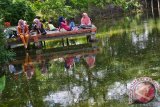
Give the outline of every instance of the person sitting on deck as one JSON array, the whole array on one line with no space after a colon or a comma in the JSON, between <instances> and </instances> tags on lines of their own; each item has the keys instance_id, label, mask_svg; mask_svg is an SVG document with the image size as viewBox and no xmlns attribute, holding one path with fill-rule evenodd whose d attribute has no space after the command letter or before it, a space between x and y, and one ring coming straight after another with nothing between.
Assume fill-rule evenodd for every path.
<instances>
[{"instance_id":1,"label":"person sitting on deck","mask_svg":"<svg viewBox=\"0 0 160 107\"><path fill-rule=\"evenodd\" d=\"M62 28L66 30L66 31L70 31L71 30L70 26L67 25L67 23L66 19L63 19L65 18L61 16L61 18L60 16L58 21L59 23L59 28L62 29Z\"/></svg>"},{"instance_id":2,"label":"person sitting on deck","mask_svg":"<svg viewBox=\"0 0 160 107\"><path fill-rule=\"evenodd\" d=\"M51 31L56 31L58 29L53 25L51 20L49 20L48 25L48 30Z\"/></svg>"},{"instance_id":3,"label":"person sitting on deck","mask_svg":"<svg viewBox=\"0 0 160 107\"><path fill-rule=\"evenodd\" d=\"M38 32L37 33L37 34L44 35L46 34L46 32L43 27L43 25L40 21L40 20L36 18L36 19L33 20L33 24L32 29Z\"/></svg>"},{"instance_id":4,"label":"person sitting on deck","mask_svg":"<svg viewBox=\"0 0 160 107\"><path fill-rule=\"evenodd\" d=\"M28 46L29 32L28 26L25 24L24 23L24 22L21 18L18 22L17 31L18 36L20 37L23 43L25 48L29 47Z\"/></svg>"},{"instance_id":5,"label":"person sitting on deck","mask_svg":"<svg viewBox=\"0 0 160 107\"><path fill-rule=\"evenodd\" d=\"M70 21L69 25L72 31L73 30L78 30L78 26L77 28L75 24L74 18L71 18Z\"/></svg>"},{"instance_id":6,"label":"person sitting on deck","mask_svg":"<svg viewBox=\"0 0 160 107\"><path fill-rule=\"evenodd\" d=\"M30 32L33 37L35 44L36 47L40 47L40 43L38 41L38 36L41 35L45 35L46 33L46 32L43 28L43 26L39 19L35 18L37 19L34 19L33 22L32 27Z\"/></svg>"},{"instance_id":7,"label":"person sitting on deck","mask_svg":"<svg viewBox=\"0 0 160 107\"><path fill-rule=\"evenodd\" d=\"M91 21L87 13L83 13L82 15L80 28L91 28L92 24L91 25Z\"/></svg>"}]
</instances>

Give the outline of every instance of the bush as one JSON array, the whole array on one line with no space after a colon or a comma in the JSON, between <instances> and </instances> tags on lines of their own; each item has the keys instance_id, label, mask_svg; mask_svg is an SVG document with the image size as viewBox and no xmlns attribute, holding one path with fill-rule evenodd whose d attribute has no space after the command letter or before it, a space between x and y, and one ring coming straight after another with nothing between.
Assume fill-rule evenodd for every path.
<instances>
[{"instance_id":1,"label":"bush","mask_svg":"<svg viewBox=\"0 0 160 107\"><path fill-rule=\"evenodd\" d=\"M5 39L3 33L3 25L0 25L0 63L1 67L5 64L12 60L12 59L15 54L12 52L6 49L5 43ZM0 19L0 24L2 21L2 19Z\"/></svg>"}]
</instances>

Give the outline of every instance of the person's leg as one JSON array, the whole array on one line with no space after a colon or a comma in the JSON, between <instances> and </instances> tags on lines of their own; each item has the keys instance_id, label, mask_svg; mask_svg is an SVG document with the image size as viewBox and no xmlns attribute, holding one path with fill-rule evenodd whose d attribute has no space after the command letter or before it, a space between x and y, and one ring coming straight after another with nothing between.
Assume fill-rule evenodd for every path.
<instances>
[{"instance_id":1,"label":"person's leg","mask_svg":"<svg viewBox=\"0 0 160 107\"><path fill-rule=\"evenodd\" d=\"M24 35L21 34L19 35L23 43L25 48L26 48L26 43Z\"/></svg>"},{"instance_id":2,"label":"person's leg","mask_svg":"<svg viewBox=\"0 0 160 107\"><path fill-rule=\"evenodd\" d=\"M26 47L28 47L29 35L27 33L25 36Z\"/></svg>"}]
</instances>

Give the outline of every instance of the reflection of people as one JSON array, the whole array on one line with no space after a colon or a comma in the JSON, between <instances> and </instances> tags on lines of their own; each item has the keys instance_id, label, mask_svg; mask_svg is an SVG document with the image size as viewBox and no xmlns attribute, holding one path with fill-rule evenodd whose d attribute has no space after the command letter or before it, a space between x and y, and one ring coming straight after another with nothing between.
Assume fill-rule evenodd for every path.
<instances>
[{"instance_id":1,"label":"reflection of people","mask_svg":"<svg viewBox=\"0 0 160 107\"><path fill-rule=\"evenodd\" d=\"M154 85L148 82L142 82L144 83L140 83L136 88L135 93L135 102L140 103L146 103L152 100L155 96L155 89Z\"/></svg>"},{"instance_id":2,"label":"reflection of people","mask_svg":"<svg viewBox=\"0 0 160 107\"><path fill-rule=\"evenodd\" d=\"M74 57L68 57L64 59L65 61L65 68L67 69L71 69L73 67L74 63Z\"/></svg>"},{"instance_id":3,"label":"reflection of people","mask_svg":"<svg viewBox=\"0 0 160 107\"><path fill-rule=\"evenodd\" d=\"M16 79L17 80L22 72L22 70L17 70L13 64L9 64L9 68L8 66L10 73L14 74L14 79Z\"/></svg>"},{"instance_id":4,"label":"reflection of people","mask_svg":"<svg viewBox=\"0 0 160 107\"><path fill-rule=\"evenodd\" d=\"M24 65L24 72L26 73L27 79L31 79L33 75L35 70L30 57L29 56L27 52Z\"/></svg>"},{"instance_id":5,"label":"reflection of people","mask_svg":"<svg viewBox=\"0 0 160 107\"><path fill-rule=\"evenodd\" d=\"M93 55L89 55L85 57L85 60L89 68L93 68L95 65L95 56Z\"/></svg>"},{"instance_id":6,"label":"reflection of people","mask_svg":"<svg viewBox=\"0 0 160 107\"><path fill-rule=\"evenodd\" d=\"M13 64L9 64L9 69L10 73L15 73L16 71L16 70Z\"/></svg>"},{"instance_id":7,"label":"reflection of people","mask_svg":"<svg viewBox=\"0 0 160 107\"><path fill-rule=\"evenodd\" d=\"M42 74L44 74L48 72L47 66L45 61L42 61L42 63L41 68L42 66L41 70Z\"/></svg>"}]
</instances>

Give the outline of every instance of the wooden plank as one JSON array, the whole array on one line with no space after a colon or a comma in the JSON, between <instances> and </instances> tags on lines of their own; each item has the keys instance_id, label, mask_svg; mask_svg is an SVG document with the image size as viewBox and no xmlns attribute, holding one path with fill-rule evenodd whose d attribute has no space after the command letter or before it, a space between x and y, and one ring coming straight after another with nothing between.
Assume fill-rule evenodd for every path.
<instances>
[{"instance_id":1,"label":"wooden plank","mask_svg":"<svg viewBox=\"0 0 160 107\"><path fill-rule=\"evenodd\" d=\"M43 41L50 40L59 39L73 37L77 37L90 35L94 35L96 31L96 28L92 28L94 29L86 29L74 31L69 31L61 32L49 33L45 35L40 35L36 37L38 37L38 41ZM20 38L16 38L15 40L7 40L7 44L9 45L13 45L22 44L22 42ZM29 42L34 42L34 36L30 36Z\"/></svg>"}]
</instances>

